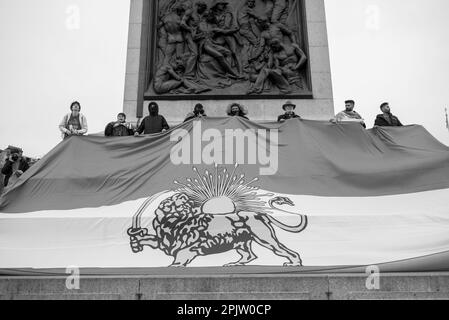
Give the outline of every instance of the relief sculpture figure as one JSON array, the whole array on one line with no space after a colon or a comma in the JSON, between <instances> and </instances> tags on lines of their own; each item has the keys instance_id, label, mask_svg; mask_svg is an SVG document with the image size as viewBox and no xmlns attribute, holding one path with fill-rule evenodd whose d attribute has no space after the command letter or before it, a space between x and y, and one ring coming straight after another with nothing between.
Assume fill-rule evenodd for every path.
<instances>
[{"instance_id":1,"label":"relief sculpture figure","mask_svg":"<svg viewBox=\"0 0 449 320\"><path fill-rule=\"evenodd\" d=\"M154 45L151 71L147 95L174 95L178 94L189 95L207 94L214 95L270 95L304 93L310 93L306 51L299 45L304 43L301 31L298 27L301 23L299 14L301 0L155 0L158 1Z\"/></svg>"},{"instance_id":2,"label":"relief sculpture figure","mask_svg":"<svg viewBox=\"0 0 449 320\"><path fill-rule=\"evenodd\" d=\"M159 94L162 94L174 91L178 93L189 94L198 94L204 92L210 91L211 89L207 87L185 78L185 67L182 59L177 59L171 64L166 64L159 68L155 76L154 91Z\"/></svg>"},{"instance_id":3,"label":"relief sculpture figure","mask_svg":"<svg viewBox=\"0 0 449 320\"><path fill-rule=\"evenodd\" d=\"M203 1L199 1L195 3L195 8L188 8L185 13L182 19L181 24L185 31L185 37L186 45L189 51L189 58L187 62L186 69L186 77L191 78L195 78L196 67L199 55L198 43L194 39L194 35L197 33L200 22L204 19L207 12L207 3Z\"/></svg>"},{"instance_id":4,"label":"relief sculpture figure","mask_svg":"<svg viewBox=\"0 0 449 320\"><path fill-rule=\"evenodd\" d=\"M233 80L239 79L240 75L233 69L230 60L232 54L231 50L224 46L223 41L216 41L216 35L218 31L220 35L224 35L228 32L232 34L233 30L229 31L218 28L215 15L209 14L205 21L201 22L198 29L199 33L194 37L199 40L200 46L199 44L201 55L200 62L198 66L198 70L200 78L208 82L211 86L218 87L226 87L231 85Z\"/></svg>"},{"instance_id":5,"label":"relief sculpture figure","mask_svg":"<svg viewBox=\"0 0 449 320\"><path fill-rule=\"evenodd\" d=\"M167 35L167 43L165 56L163 65L167 65L169 63L173 56L180 57L183 53L184 39L181 26L181 19L184 14L184 9L181 4L177 4L172 8L170 13L163 18L161 23L161 27L163 27Z\"/></svg>"},{"instance_id":6,"label":"relief sculpture figure","mask_svg":"<svg viewBox=\"0 0 449 320\"><path fill-rule=\"evenodd\" d=\"M218 28L215 30L217 38L216 39L217 42L228 47L231 52L232 59L236 66L239 74L241 74L242 70L240 61L237 57L237 42L235 36L239 29L235 23L235 18L231 8L229 6L229 2L225 0L214 0L213 4L211 8L211 13L215 15Z\"/></svg>"},{"instance_id":7,"label":"relief sculpture figure","mask_svg":"<svg viewBox=\"0 0 449 320\"><path fill-rule=\"evenodd\" d=\"M270 80L271 84L277 87L281 93L288 94L292 92L291 85L296 85L300 88L303 84L303 80L300 73L300 70L304 65L307 59L303 51L295 44L283 44L277 39L273 39L270 44L271 50L269 61L266 67L262 69L255 83L248 92L249 94L262 93L265 89L266 81Z\"/></svg>"}]
</instances>

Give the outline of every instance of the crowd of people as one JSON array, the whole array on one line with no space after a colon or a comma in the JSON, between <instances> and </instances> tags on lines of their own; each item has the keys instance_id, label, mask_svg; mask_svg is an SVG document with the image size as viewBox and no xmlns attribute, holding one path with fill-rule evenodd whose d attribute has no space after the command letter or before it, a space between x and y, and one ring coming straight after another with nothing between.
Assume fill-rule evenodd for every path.
<instances>
[{"instance_id":1,"label":"crowd of people","mask_svg":"<svg viewBox=\"0 0 449 320\"><path fill-rule=\"evenodd\" d=\"M117 120L107 124L104 133L107 137L136 136L160 133L170 129L165 117L159 114L159 105L155 102L151 102L148 107L149 115L142 120L138 126L133 125L127 121L126 114L120 112L117 116ZM19 148L13 147L9 147L0 154L0 166L1 170L0 179L0 195L7 186L11 185L25 172L26 172L35 161L23 156L23 151ZM59 125L63 140L72 136L79 136L87 134L88 130L87 119L81 112L81 104L75 100L70 106L70 112L65 115ZM355 100L349 100L345 101L345 109L329 121L335 124L349 122L359 123L365 128L367 127L365 121L361 115L355 111ZM382 113L378 115L375 120L375 126L386 127L398 127L403 126L400 120L396 116L392 114L389 103L386 102L381 104L380 108ZM288 100L282 107L284 112L276 119L280 124L292 119L302 119L301 116L295 113L296 105ZM227 116L248 119L248 110L244 105L234 102L227 107L226 112ZM202 104L197 103L192 112L188 113L184 122L208 117L205 108Z\"/></svg>"},{"instance_id":2,"label":"crowd of people","mask_svg":"<svg viewBox=\"0 0 449 320\"><path fill-rule=\"evenodd\" d=\"M142 120L138 126L134 126L130 123L126 121L127 117L125 113L118 113L116 121L108 123L104 131L105 136L111 137L130 136L135 136L160 133L170 129L165 117L159 114L159 105L155 102L151 102L148 107L149 115ZM86 117L81 112L81 107L80 103L76 101L71 104L70 109L72 111L64 116L59 126L63 139L75 135L83 135L87 133L88 129ZM363 118L359 113L355 111L355 100L347 100L345 103L345 110L337 114L330 122L335 123L355 122L359 123L365 128L367 127ZM375 120L375 126L387 126L396 127L403 126L399 119L391 113L390 104L386 102L381 104L380 108L382 113L378 115ZM301 116L295 113L296 105L288 100L282 107L284 113L278 116L277 122L282 123L291 119L302 119ZM240 117L249 120L248 115L248 110L244 105L234 102L229 105L226 110L227 117ZM196 119L208 117L204 107L201 103L197 103L192 112L188 113L184 121L185 122Z\"/></svg>"}]
</instances>

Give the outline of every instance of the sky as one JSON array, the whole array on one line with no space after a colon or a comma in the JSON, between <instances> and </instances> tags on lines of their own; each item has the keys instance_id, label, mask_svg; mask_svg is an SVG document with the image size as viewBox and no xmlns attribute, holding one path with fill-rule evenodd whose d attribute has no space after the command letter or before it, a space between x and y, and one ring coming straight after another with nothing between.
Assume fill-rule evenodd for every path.
<instances>
[{"instance_id":1,"label":"sky","mask_svg":"<svg viewBox=\"0 0 449 320\"><path fill-rule=\"evenodd\" d=\"M79 100L89 123L89 131L93 133L103 131L105 124L113 120L118 112L122 111L123 101L130 0L0 0L0 149L13 145L22 147L28 156L42 157L62 140L57 126L73 100ZM449 133L445 125L444 109L449 106L449 0L325 0L334 97L336 113L344 108L344 99L354 99L357 103L357 109L367 121L370 128L373 124L381 103L389 101L393 111L405 124L421 124L443 143L449 146Z\"/></svg>"}]
</instances>

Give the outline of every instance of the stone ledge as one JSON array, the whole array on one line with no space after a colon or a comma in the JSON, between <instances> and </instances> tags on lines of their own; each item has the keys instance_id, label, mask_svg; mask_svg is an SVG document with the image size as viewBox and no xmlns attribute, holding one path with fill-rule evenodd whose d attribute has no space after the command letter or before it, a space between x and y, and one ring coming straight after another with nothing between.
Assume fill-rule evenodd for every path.
<instances>
[{"instance_id":1,"label":"stone ledge","mask_svg":"<svg viewBox=\"0 0 449 320\"><path fill-rule=\"evenodd\" d=\"M156 300L310 300L312 295L308 292L207 292L203 293L199 292L198 293L186 292L165 293L161 292L156 294L153 298ZM145 300L151 299L145 294L141 297Z\"/></svg>"},{"instance_id":2,"label":"stone ledge","mask_svg":"<svg viewBox=\"0 0 449 320\"><path fill-rule=\"evenodd\" d=\"M21 294L17 295L11 294L6 294L4 295L0 294L0 300L121 300L121 294L96 293L84 294L53 294Z\"/></svg>"},{"instance_id":3,"label":"stone ledge","mask_svg":"<svg viewBox=\"0 0 449 320\"><path fill-rule=\"evenodd\" d=\"M417 300L426 299L449 300L449 273L424 273L420 274L385 274L381 275L380 290L369 290L365 288L366 274L349 274L277 275L215 275L143 276L87 276L81 279L79 291L70 291L65 288L65 277L0 277L0 300L69 299L73 300L80 299L161 299L165 300L176 299L207 299L234 300L267 299L271 300L280 299L307 300L387 300L410 299Z\"/></svg>"},{"instance_id":4,"label":"stone ledge","mask_svg":"<svg viewBox=\"0 0 449 320\"><path fill-rule=\"evenodd\" d=\"M345 299L346 300L406 300L449 300L449 292L398 292L376 291L371 292L349 292Z\"/></svg>"}]
</instances>

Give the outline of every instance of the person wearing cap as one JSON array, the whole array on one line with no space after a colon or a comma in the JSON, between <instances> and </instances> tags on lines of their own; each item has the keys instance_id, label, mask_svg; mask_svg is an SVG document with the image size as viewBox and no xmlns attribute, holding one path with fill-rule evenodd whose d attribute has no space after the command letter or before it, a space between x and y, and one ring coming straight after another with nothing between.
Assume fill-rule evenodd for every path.
<instances>
[{"instance_id":1,"label":"person wearing cap","mask_svg":"<svg viewBox=\"0 0 449 320\"><path fill-rule=\"evenodd\" d=\"M388 102L386 102L381 104L380 109L381 109L383 113L377 116L376 120L375 121L375 126L388 127L402 127L403 125L398 118L391 113L391 110Z\"/></svg>"},{"instance_id":2,"label":"person wearing cap","mask_svg":"<svg viewBox=\"0 0 449 320\"><path fill-rule=\"evenodd\" d=\"M155 102L151 102L148 107L149 112L149 116L143 119L139 127L135 133L135 136L138 136L142 134L154 134L163 132L165 130L170 130L169 126L165 118L161 115L159 115L159 105Z\"/></svg>"},{"instance_id":3,"label":"person wearing cap","mask_svg":"<svg viewBox=\"0 0 449 320\"><path fill-rule=\"evenodd\" d=\"M238 103L231 103L227 108L227 115L231 117L241 117L246 119L248 120L250 119L246 116L248 113L246 107Z\"/></svg>"},{"instance_id":4,"label":"person wearing cap","mask_svg":"<svg viewBox=\"0 0 449 320\"><path fill-rule=\"evenodd\" d=\"M330 120L334 123L349 122L353 122L360 123L366 129L366 125L364 120L361 115L354 110L355 106L355 101L353 100L348 100L346 101L345 102L345 110L341 112L336 115L335 119Z\"/></svg>"},{"instance_id":5,"label":"person wearing cap","mask_svg":"<svg viewBox=\"0 0 449 320\"><path fill-rule=\"evenodd\" d=\"M187 122L194 119L200 119L208 116L205 114L204 107L202 104L199 103L195 105L194 110L193 112L188 113L184 122Z\"/></svg>"},{"instance_id":6,"label":"person wearing cap","mask_svg":"<svg viewBox=\"0 0 449 320\"><path fill-rule=\"evenodd\" d=\"M278 117L278 122L281 123L291 119L300 119L302 118L293 111L296 109L296 105L291 102L292 101L287 101L282 108L286 112Z\"/></svg>"}]
</instances>

